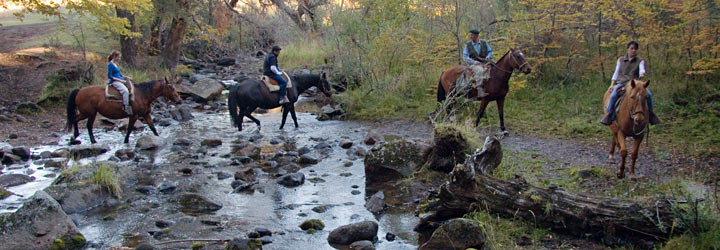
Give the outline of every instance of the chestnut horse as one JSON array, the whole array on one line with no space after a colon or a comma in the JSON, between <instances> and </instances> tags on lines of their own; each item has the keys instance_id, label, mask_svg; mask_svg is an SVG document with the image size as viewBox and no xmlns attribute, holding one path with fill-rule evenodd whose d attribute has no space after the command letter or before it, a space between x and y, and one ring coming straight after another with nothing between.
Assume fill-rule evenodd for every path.
<instances>
[{"instance_id":1,"label":"chestnut horse","mask_svg":"<svg viewBox=\"0 0 720 250\"><path fill-rule=\"evenodd\" d=\"M616 119L610 126L613 135L609 154L609 158L612 162L616 144L620 150L621 161L617 175L618 179L624 177L625 162L627 154L627 148L625 138L630 137L634 138L633 152L631 153L630 177L635 179L635 166L640 145L648 129L649 117L649 109L647 103L647 94L646 89L649 85L649 81L631 80L629 84L625 87L626 89L624 96L618 107ZM607 107L612 90L610 87L604 95L604 103L603 107ZM607 110L603 109L607 115Z\"/></svg>"},{"instance_id":2,"label":"chestnut horse","mask_svg":"<svg viewBox=\"0 0 720 250\"><path fill-rule=\"evenodd\" d=\"M129 116L122 110L122 101L107 100L105 94L105 86L90 86L79 89L74 89L70 94L67 105L67 117L66 130L69 131L74 127L74 133L70 143L73 144L77 143L76 139L79 135L78 126L78 122L88 118L87 127L91 143L96 143L93 133L93 124L97 113L111 119L120 119L129 117L129 121L125 138L123 143L128 143L130 134L137 119L142 117L147 125L148 124L153 133L158 136L150 115L151 111L151 105L154 100L161 96L176 102L182 101L172 84L166 78L163 80L156 80L139 84L135 84L134 98L131 103L133 115ZM76 114L76 108L79 112L79 115Z\"/></svg>"},{"instance_id":3,"label":"chestnut horse","mask_svg":"<svg viewBox=\"0 0 720 250\"><path fill-rule=\"evenodd\" d=\"M507 134L504 124L503 107L505 97L509 90L508 82L514 70L517 69L526 74L530 73L531 69L523 53L518 48L511 48L494 64L490 64L489 78L485 79L483 84L485 92L489 94L481 99L481 106L478 111L475 126L477 127L482 116L489 102L496 101L498 108L501 129L503 134ZM445 101L447 93L450 93L460 75L468 69L468 66L458 65L447 70L442 73L439 81L438 87L437 102ZM478 99L478 93L477 89L471 89L465 96L470 99Z\"/></svg>"}]
</instances>

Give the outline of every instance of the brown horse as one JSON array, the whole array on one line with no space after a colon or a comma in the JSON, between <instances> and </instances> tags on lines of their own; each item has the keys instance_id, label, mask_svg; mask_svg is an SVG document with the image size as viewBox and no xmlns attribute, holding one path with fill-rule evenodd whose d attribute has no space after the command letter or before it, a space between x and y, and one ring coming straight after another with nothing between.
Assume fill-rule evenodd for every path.
<instances>
[{"instance_id":1,"label":"brown horse","mask_svg":"<svg viewBox=\"0 0 720 250\"><path fill-rule=\"evenodd\" d=\"M481 99L481 106L477 114L475 125L477 127L482 116L489 102L496 101L498 108L501 129L503 134L507 134L504 124L503 107L505 97L509 90L508 82L514 70L517 69L526 74L530 73L531 69L523 53L518 48L511 48L494 64L490 64L489 78L485 79L483 84L485 92L489 94ZM442 73L439 81L437 99L439 103L446 99L446 95L451 91L460 75L469 68L466 66L458 65L447 70ZM471 89L465 96L470 99L477 99L478 92L477 89Z\"/></svg>"},{"instance_id":2,"label":"brown horse","mask_svg":"<svg viewBox=\"0 0 720 250\"><path fill-rule=\"evenodd\" d=\"M111 119L120 119L129 117L129 121L125 138L123 143L128 143L130 134L136 121L142 117L147 125L148 124L154 134L158 136L150 115L152 102L159 97L162 96L175 102L180 102L181 99L172 84L166 78L163 80L156 80L139 84L135 84L134 98L131 103L133 115L129 116L122 110L122 102L107 100L105 94L105 86L90 86L79 89L74 89L70 94L67 105L67 117L66 130L69 131L74 127L74 133L70 143L72 144L77 143L76 139L79 135L78 126L78 122L88 118L87 127L91 143L96 143L93 133L93 123L98 112L104 116ZM80 112L78 116L76 113L76 109Z\"/></svg>"},{"instance_id":3,"label":"brown horse","mask_svg":"<svg viewBox=\"0 0 720 250\"><path fill-rule=\"evenodd\" d=\"M620 150L621 161L617 175L618 179L624 177L625 162L627 154L627 150L625 140L626 137L634 137L633 151L631 156L630 177L635 179L635 165L640 145L648 129L649 115L649 109L647 103L647 94L646 89L649 85L649 81L631 80L626 90L623 99L619 104L616 119L610 126L613 135L609 154L609 158L612 162L616 144ZM604 106L607 107L612 91L610 87L604 96ZM607 114L607 110L604 107L605 113Z\"/></svg>"}]
</instances>

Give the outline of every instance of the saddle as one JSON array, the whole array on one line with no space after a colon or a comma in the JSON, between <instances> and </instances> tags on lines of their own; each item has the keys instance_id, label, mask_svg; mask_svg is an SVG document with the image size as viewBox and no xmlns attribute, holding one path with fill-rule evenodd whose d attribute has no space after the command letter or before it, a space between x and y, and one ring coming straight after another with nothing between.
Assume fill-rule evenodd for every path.
<instances>
[{"instance_id":1,"label":"saddle","mask_svg":"<svg viewBox=\"0 0 720 250\"><path fill-rule=\"evenodd\" d=\"M122 96L118 90L110 85L111 84L106 84L105 92L105 96L107 101L120 102L122 102ZM132 82L128 80L123 84L128 88L129 92L130 102L134 102L134 84L132 84Z\"/></svg>"},{"instance_id":2,"label":"saddle","mask_svg":"<svg viewBox=\"0 0 720 250\"><path fill-rule=\"evenodd\" d=\"M619 111L620 105L622 102L625 96L626 86L622 86L624 87L619 88L617 92L617 93L619 97L615 103L615 115Z\"/></svg>"},{"instance_id":3,"label":"saddle","mask_svg":"<svg viewBox=\"0 0 720 250\"><path fill-rule=\"evenodd\" d=\"M270 92L275 92L279 91L280 88L278 82L273 79L267 76L263 75L261 79ZM292 83L288 75L284 72L283 73L282 77L287 81L287 85L286 88L292 88Z\"/></svg>"}]
</instances>

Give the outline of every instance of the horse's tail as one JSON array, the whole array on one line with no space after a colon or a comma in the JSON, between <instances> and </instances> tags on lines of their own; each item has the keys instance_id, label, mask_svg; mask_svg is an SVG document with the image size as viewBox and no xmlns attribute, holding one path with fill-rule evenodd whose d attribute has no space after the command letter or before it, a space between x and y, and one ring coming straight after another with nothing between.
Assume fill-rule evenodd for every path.
<instances>
[{"instance_id":1,"label":"horse's tail","mask_svg":"<svg viewBox=\"0 0 720 250\"><path fill-rule=\"evenodd\" d=\"M238 116L238 100L239 102L237 95L235 94L237 90L235 85L231 90L228 96L228 106L231 119L231 120L233 127L237 127L237 123L238 119L243 119Z\"/></svg>"},{"instance_id":2,"label":"horse's tail","mask_svg":"<svg viewBox=\"0 0 720 250\"><path fill-rule=\"evenodd\" d=\"M76 97L80 90L79 89L76 89L72 90L69 96L67 103L67 122L65 128L65 130L69 132L72 128L76 121L76 115L77 117L76 110L77 106L75 101Z\"/></svg>"},{"instance_id":3,"label":"horse's tail","mask_svg":"<svg viewBox=\"0 0 720 250\"><path fill-rule=\"evenodd\" d=\"M442 72L438 84L437 101L440 102L444 101L446 98L446 93L442 85Z\"/></svg>"}]
</instances>

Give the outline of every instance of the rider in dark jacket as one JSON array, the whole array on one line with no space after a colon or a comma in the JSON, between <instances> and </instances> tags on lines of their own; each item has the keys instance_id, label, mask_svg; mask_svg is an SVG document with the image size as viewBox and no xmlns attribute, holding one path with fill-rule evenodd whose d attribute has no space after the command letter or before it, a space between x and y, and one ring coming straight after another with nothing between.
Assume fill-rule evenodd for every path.
<instances>
[{"instance_id":1,"label":"rider in dark jacket","mask_svg":"<svg viewBox=\"0 0 720 250\"><path fill-rule=\"evenodd\" d=\"M278 66L278 61L277 57L279 56L281 49L279 46L273 46L271 52L266 56L263 69L264 69L263 74L269 77L278 82L280 88L278 93L280 101L279 102L280 104L284 104L289 102L286 93L287 81L282 77L283 73Z\"/></svg>"}]
</instances>

